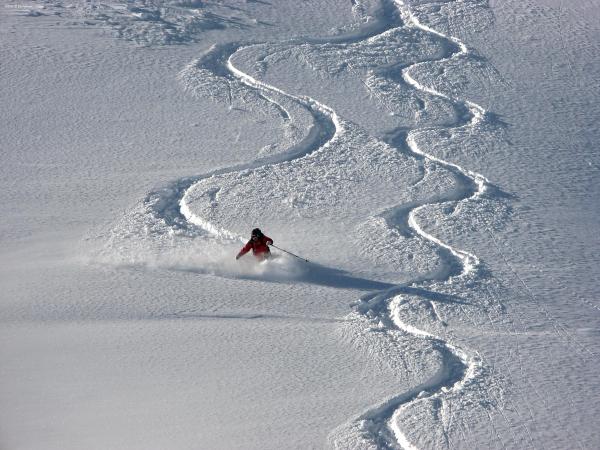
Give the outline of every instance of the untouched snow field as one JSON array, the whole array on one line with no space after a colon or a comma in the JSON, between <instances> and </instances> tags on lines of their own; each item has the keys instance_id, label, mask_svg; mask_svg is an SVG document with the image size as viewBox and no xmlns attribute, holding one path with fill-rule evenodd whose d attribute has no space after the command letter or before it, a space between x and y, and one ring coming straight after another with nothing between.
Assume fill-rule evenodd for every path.
<instances>
[{"instance_id":1,"label":"untouched snow field","mask_svg":"<svg viewBox=\"0 0 600 450\"><path fill-rule=\"evenodd\" d=\"M600 145L600 3L594 0L446 1L409 0L211 1L173 0L92 1L32 0L0 3L1 200L4 212L0 228L0 449L229 449L336 448L341 449L600 448L600 303L599 299ZM236 262L235 256L256 225L278 245L309 260L304 262L274 248L276 258L257 266L249 255Z\"/></svg>"}]
</instances>

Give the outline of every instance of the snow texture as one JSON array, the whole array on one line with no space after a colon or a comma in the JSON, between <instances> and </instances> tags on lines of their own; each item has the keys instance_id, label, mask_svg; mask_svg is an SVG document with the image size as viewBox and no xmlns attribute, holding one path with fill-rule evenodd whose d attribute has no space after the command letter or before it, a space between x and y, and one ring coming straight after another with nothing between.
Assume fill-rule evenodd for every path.
<instances>
[{"instance_id":1,"label":"snow texture","mask_svg":"<svg viewBox=\"0 0 600 450\"><path fill-rule=\"evenodd\" d=\"M401 0L310 1L306 2L147 0L95 2L46 0L6 4L0 14L2 97L3 206L0 287L2 291L0 400L13 408L0 413L1 448L311 448L364 449L517 448L596 448L600 446L598 361L600 343L598 207L599 141L597 86L600 78L597 8L591 1L573 5L556 0L510 2ZM274 257L259 264L250 256L234 258L256 225L275 240Z\"/></svg>"}]
</instances>

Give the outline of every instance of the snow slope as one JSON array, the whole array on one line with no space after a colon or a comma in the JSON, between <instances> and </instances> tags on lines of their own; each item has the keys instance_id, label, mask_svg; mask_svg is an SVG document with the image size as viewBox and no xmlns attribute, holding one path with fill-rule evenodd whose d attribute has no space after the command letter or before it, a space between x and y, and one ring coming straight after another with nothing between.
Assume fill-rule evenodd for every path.
<instances>
[{"instance_id":1,"label":"snow slope","mask_svg":"<svg viewBox=\"0 0 600 450\"><path fill-rule=\"evenodd\" d=\"M559 1L487 3L479 0L435 3L397 0L377 2L149 2L65 3L54 1L7 5L2 12L2 96L6 119L2 121L5 220L2 225L2 357L0 399L15 407L0 414L0 445L9 448L590 448L598 447L598 371L597 226L598 131L594 87L598 80L597 11L592 4L566 5ZM284 254L262 266L233 258L252 227L260 226L278 245L311 260L307 263Z\"/></svg>"}]
</instances>

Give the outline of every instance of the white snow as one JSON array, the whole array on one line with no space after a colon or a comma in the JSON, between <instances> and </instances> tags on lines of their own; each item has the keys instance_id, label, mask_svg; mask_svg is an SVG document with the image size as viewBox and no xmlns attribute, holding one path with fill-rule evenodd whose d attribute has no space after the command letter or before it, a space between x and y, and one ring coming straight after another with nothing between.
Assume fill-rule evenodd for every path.
<instances>
[{"instance_id":1,"label":"white snow","mask_svg":"<svg viewBox=\"0 0 600 450\"><path fill-rule=\"evenodd\" d=\"M600 396L599 207L600 183L598 86L600 82L598 3L555 0L495 1L362 0L342 1L95 1L29 0L0 6L1 202L0 245L0 447L8 449L387 448L419 449L462 448L600 448ZM275 258L257 265L250 255L234 260L252 228L257 226L293 255L274 249Z\"/></svg>"}]
</instances>

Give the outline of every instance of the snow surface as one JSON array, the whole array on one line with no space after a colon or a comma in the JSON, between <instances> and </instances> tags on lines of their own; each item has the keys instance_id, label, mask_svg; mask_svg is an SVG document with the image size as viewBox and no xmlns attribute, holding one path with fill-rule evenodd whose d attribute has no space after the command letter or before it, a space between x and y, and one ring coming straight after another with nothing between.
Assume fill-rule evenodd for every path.
<instances>
[{"instance_id":1,"label":"snow surface","mask_svg":"<svg viewBox=\"0 0 600 450\"><path fill-rule=\"evenodd\" d=\"M1 197L4 213L0 228L0 403L0 449L386 448L600 448L600 321L599 158L600 5L594 0L447 1L407 0L214 1L176 0L90 1L32 0L0 4ZM308 259L308 263L276 249L276 259L257 265L249 258L233 258L254 226L260 226L280 247Z\"/></svg>"}]
</instances>

